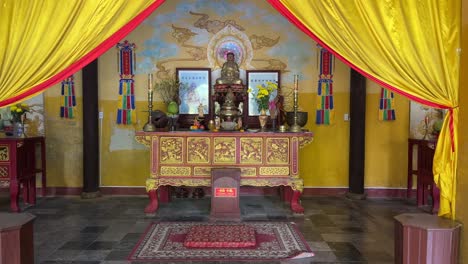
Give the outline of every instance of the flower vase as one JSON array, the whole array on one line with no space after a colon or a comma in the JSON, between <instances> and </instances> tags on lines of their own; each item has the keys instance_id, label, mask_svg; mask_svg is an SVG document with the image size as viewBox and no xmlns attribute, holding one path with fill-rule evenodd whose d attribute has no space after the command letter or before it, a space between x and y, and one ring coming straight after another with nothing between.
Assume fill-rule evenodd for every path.
<instances>
[{"instance_id":1,"label":"flower vase","mask_svg":"<svg viewBox=\"0 0 468 264\"><path fill-rule=\"evenodd\" d=\"M24 123L20 122L15 122L13 125L13 135L16 137L25 137L26 135L24 129Z\"/></svg>"},{"instance_id":2,"label":"flower vase","mask_svg":"<svg viewBox=\"0 0 468 264\"><path fill-rule=\"evenodd\" d=\"M266 112L263 108L260 113L259 118L260 127L261 131L265 131L266 129L266 124L268 119L268 115L266 115Z\"/></svg>"}]
</instances>

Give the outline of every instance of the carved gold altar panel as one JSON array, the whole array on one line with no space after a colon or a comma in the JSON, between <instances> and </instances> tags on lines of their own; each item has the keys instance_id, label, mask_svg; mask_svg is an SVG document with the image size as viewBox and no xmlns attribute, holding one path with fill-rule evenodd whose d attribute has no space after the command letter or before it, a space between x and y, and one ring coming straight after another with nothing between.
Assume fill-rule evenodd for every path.
<instances>
[{"instance_id":1,"label":"carved gold altar panel","mask_svg":"<svg viewBox=\"0 0 468 264\"><path fill-rule=\"evenodd\" d=\"M214 163L221 164L235 164L236 162L236 138L232 137L215 137L217 138L213 138L214 142L214 149L213 153L214 159Z\"/></svg>"},{"instance_id":2,"label":"carved gold altar panel","mask_svg":"<svg viewBox=\"0 0 468 264\"><path fill-rule=\"evenodd\" d=\"M241 138L240 141L240 153L241 163L244 164L257 164L262 162L262 156L263 152L262 149L263 143L263 139L261 138Z\"/></svg>"},{"instance_id":3,"label":"carved gold altar panel","mask_svg":"<svg viewBox=\"0 0 468 264\"><path fill-rule=\"evenodd\" d=\"M266 141L266 150L267 158L266 162L269 164L288 164L289 162L289 138L267 138Z\"/></svg>"},{"instance_id":4,"label":"carved gold altar panel","mask_svg":"<svg viewBox=\"0 0 468 264\"><path fill-rule=\"evenodd\" d=\"M184 138L178 137L161 137L160 140L159 156L159 160L161 164L170 164L172 163L179 164L183 162L183 152Z\"/></svg>"},{"instance_id":5,"label":"carved gold altar panel","mask_svg":"<svg viewBox=\"0 0 468 264\"><path fill-rule=\"evenodd\" d=\"M300 148L312 141L312 133L308 132L296 133L273 133L209 132L199 132L180 131L175 132L137 132L135 140L150 147L151 157L151 170L150 178L147 182L147 190L156 189L160 186L166 185L177 186L211 186L211 169L219 167L236 167L241 169L241 184L256 186L290 186L295 190L302 190L302 181L299 177L298 153Z\"/></svg>"},{"instance_id":6,"label":"carved gold altar panel","mask_svg":"<svg viewBox=\"0 0 468 264\"><path fill-rule=\"evenodd\" d=\"M187 161L190 163L204 163L208 164L210 162L209 157L210 159L209 153L210 155L210 139L206 137L188 137L187 140L187 149L189 150L187 153Z\"/></svg>"}]
</instances>

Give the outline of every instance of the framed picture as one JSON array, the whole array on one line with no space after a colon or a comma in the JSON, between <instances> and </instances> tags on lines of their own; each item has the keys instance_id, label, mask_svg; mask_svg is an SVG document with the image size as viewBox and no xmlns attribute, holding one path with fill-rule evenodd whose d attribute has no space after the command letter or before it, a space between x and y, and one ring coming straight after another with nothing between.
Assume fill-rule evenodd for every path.
<instances>
[{"instance_id":1,"label":"framed picture","mask_svg":"<svg viewBox=\"0 0 468 264\"><path fill-rule=\"evenodd\" d=\"M181 128L189 128L193 123L194 118L198 116L200 104L202 105L205 116L209 114L211 93L210 85L211 83L211 68L176 68L176 77L180 84L179 93L180 102L179 111L179 124Z\"/></svg>"},{"instance_id":2,"label":"framed picture","mask_svg":"<svg viewBox=\"0 0 468 264\"><path fill-rule=\"evenodd\" d=\"M247 106L248 116L248 123L250 127L255 127L259 126L258 116L260 115L257 102L255 97L258 92L258 87L267 85L267 82L277 83L278 89L270 94L269 99L271 102L275 99L280 91L280 70L247 70L246 72L247 86L250 91L248 94L248 102Z\"/></svg>"}]
</instances>

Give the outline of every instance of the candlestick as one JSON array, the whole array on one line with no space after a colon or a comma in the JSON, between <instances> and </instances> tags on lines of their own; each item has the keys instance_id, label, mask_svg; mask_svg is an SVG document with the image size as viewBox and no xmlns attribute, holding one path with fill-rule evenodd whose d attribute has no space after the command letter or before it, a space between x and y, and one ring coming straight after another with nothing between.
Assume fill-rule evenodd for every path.
<instances>
[{"instance_id":1,"label":"candlestick","mask_svg":"<svg viewBox=\"0 0 468 264\"><path fill-rule=\"evenodd\" d=\"M150 72L150 74L148 74L148 90L152 92L153 88L153 76Z\"/></svg>"},{"instance_id":2,"label":"candlestick","mask_svg":"<svg viewBox=\"0 0 468 264\"><path fill-rule=\"evenodd\" d=\"M146 132L152 132L156 131L156 126L153 124L152 119L152 106L153 98L152 79L152 74L149 74L148 77L148 120L146 124L144 125L143 130Z\"/></svg>"},{"instance_id":3,"label":"candlestick","mask_svg":"<svg viewBox=\"0 0 468 264\"><path fill-rule=\"evenodd\" d=\"M294 75L294 91L297 92L298 90L298 75Z\"/></svg>"},{"instance_id":4,"label":"candlestick","mask_svg":"<svg viewBox=\"0 0 468 264\"><path fill-rule=\"evenodd\" d=\"M294 101L294 122L290 129L291 132L301 132L302 128L298 125L297 121L298 119L297 115L298 107L298 75L294 75L294 92L293 97Z\"/></svg>"}]
</instances>

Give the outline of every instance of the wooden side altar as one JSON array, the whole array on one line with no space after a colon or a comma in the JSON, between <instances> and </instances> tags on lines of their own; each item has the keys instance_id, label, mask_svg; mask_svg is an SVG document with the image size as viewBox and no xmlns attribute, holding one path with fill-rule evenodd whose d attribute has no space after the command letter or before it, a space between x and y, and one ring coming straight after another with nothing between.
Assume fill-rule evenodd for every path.
<instances>
[{"instance_id":1,"label":"wooden side altar","mask_svg":"<svg viewBox=\"0 0 468 264\"><path fill-rule=\"evenodd\" d=\"M303 180L299 176L299 149L311 142L313 138L313 133L309 132L292 133L288 132L284 133L262 132L258 133L240 132L207 132L176 131L174 132L137 132L135 137L138 142L150 147L150 175L146 182L146 190L150 199L150 203L145 209L145 213L154 213L158 208L158 188L165 186L211 186L211 168L234 167L241 169L241 186L266 186L270 187L281 186L288 187L293 192L288 197L293 212L302 214L304 210L299 200L303 187Z\"/></svg>"}]
</instances>

